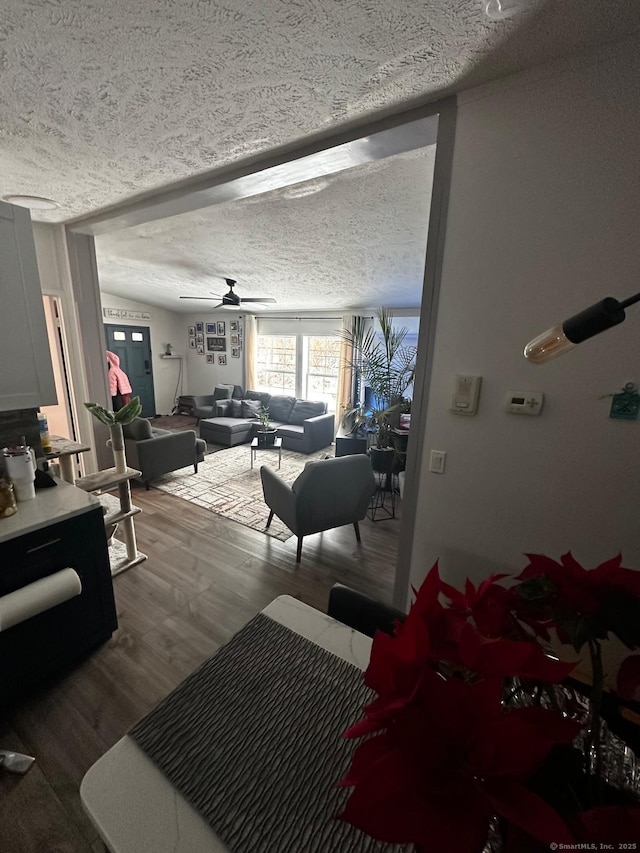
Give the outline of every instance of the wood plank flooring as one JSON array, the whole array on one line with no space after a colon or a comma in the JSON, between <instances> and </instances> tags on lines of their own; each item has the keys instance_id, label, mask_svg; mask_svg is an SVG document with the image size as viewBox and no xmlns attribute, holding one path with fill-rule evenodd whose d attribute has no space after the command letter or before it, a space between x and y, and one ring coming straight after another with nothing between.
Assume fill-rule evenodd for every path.
<instances>
[{"instance_id":1,"label":"wood plank flooring","mask_svg":"<svg viewBox=\"0 0 640 853\"><path fill-rule=\"evenodd\" d=\"M139 547L150 559L113 579L120 625L111 640L75 666L0 713L0 747L35 755L38 763L23 777L0 771L0 852L5 853L98 853L105 849L80 804L79 785L88 768L138 720L262 608L279 595L288 594L325 611L330 588L339 581L383 601L391 602L400 519L361 522L362 543L358 546L352 525L305 538L301 564L295 564L296 537L283 543L162 492L135 489L135 502L144 511L135 518Z\"/></svg>"}]
</instances>

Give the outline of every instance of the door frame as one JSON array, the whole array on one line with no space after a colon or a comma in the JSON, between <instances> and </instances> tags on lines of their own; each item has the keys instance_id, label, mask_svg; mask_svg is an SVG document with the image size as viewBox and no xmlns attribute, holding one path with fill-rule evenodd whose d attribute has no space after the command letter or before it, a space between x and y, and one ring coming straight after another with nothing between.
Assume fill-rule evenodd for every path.
<instances>
[{"instance_id":1,"label":"door frame","mask_svg":"<svg viewBox=\"0 0 640 853\"><path fill-rule=\"evenodd\" d=\"M148 334L149 356L149 364L151 381L152 403L153 414L151 417L155 416L156 412L155 381L153 366L153 357L151 342L151 330L150 326L143 323L135 322L129 322L111 323L103 323L106 349L109 349L108 332L109 328L119 330L126 328L133 331L140 330L146 330Z\"/></svg>"}]
</instances>

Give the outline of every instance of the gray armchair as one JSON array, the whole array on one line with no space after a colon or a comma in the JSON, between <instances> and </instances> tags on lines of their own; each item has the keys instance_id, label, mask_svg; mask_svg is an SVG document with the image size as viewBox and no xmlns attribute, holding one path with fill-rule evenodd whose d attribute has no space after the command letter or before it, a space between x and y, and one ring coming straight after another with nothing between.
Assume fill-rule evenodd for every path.
<instances>
[{"instance_id":1,"label":"gray armchair","mask_svg":"<svg viewBox=\"0 0 640 853\"><path fill-rule=\"evenodd\" d=\"M218 401L234 398L239 399L242 397L242 390L241 386L228 384L220 384L215 386L211 395L189 396L183 396L181 399L192 406L192 414L200 420L212 418L217 416L216 405Z\"/></svg>"},{"instance_id":2,"label":"gray armchair","mask_svg":"<svg viewBox=\"0 0 640 853\"><path fill-rule=\"evenodd\" d=\"M203 461L207 443L196 436L195 430L172 432L151 427L149 421L143 418L137 418L130 424L123 426L127 461L130 466L141 471L147 490L151 481L167 473L192 465L197 473L198 463Z\"/></svg>"},{"instance_id":3,"label":"gray armchair","mask_svg":"<svg viewBox=\"0 0 640 853\"><path fill-rule=\"evenodd\" d=\"M296 562L300 562L304 536L348 524L354 524L357 541L361 541L358 522L364 518L375 488L375 480L369 457L360 454L307 463L306 467L291 486L286 483L267 466L261 466L261 474L264 499L270 511L267 528L276 514L298 538Z\"/></svg>"}]
</instances>

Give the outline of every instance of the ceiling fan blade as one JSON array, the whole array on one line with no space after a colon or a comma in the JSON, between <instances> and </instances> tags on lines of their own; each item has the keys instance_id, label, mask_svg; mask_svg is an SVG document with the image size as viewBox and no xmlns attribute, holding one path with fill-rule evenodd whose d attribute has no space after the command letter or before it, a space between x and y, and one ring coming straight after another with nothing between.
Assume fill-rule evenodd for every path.
<instances>
[{"instance_id":1,"label":"ceiling fan blade","mask_svg":"<svg viewBox=\"0 0 640 853\"><path fill-rule=\"evenodd\" d=\"M270 298L264 297L266 298L241 298L240 301L242 303L276 303L276 299Z\"/></svg>"},{"instance_id":2,"label":"ceiling fan blade","mask_svg":"<svg viewBox=\"0 0 640 853\"><path fill-rule=\"evenodd\" d=\"M181 296L178 298L182 299L203 300L211 300L220 299L220 297L210 297L190 296Z\"/></svg>"}]
</instances>

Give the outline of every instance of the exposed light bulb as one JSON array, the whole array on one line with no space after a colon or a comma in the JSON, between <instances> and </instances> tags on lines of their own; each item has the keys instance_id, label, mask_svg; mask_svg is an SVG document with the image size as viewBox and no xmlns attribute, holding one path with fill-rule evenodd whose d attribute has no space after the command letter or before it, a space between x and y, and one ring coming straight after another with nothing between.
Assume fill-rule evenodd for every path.
<instances>
[{"instance_id":1,"label":"exposed light bulb","mask_svg":"<svg viewBox=\"0 0 640 853\"><path fill-rule=\"evenodd\" d=\"M566 337L562 324L560 324L539 335L527 344L524 349L524 356L530 361L537 363L543 363L563 354L573 348L576 345Z\"/></svg>"},{"instance_id":2,"label":"exposed light bulb","mask_svg":"<svg viewBox=\"0 0 640 853\"><path fill-rule=\"evenodd\" d=\"M527 359L535 363L544 363L568 351L578 344L624 321L625 317L624 308L640 300L640 294L637 295L622 303L613 297L608 297L536 337L525 346L524 354Z\"/></svg>"}]
</instances>

